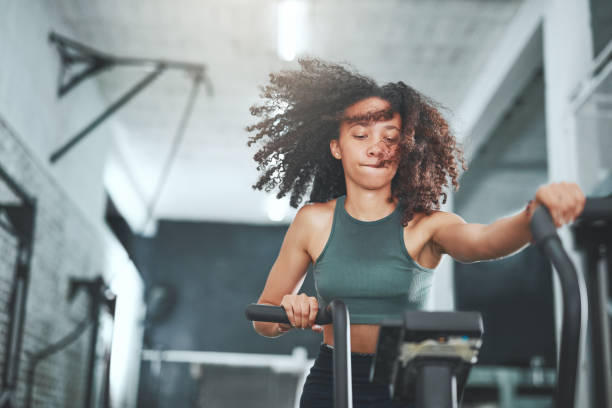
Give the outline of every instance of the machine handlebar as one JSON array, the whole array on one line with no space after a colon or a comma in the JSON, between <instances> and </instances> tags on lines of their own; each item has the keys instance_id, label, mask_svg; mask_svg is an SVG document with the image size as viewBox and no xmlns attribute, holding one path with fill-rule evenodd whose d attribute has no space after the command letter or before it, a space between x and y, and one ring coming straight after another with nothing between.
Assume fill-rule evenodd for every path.
<instances>
[{"instance_id":1,"label":"machine handlebar","mask_svg":"<svg viewBox=\"0 0 612 408\"><path fill-rule=\"evenodd\" d=\"M245 313L247 320L255 321L285 323L290 323L290 322L284 309L282 306L266 305L253 303L246 307ZM333 323L332 315L329 305L327 308L319 309L315 320L315 324L322 325Z\"/></svg>"}]
</instances>

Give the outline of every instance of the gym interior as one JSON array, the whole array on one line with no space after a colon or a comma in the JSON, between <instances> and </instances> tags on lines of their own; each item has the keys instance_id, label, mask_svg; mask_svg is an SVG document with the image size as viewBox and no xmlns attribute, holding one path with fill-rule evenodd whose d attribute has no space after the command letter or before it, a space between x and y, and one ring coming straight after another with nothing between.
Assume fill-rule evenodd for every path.
<instances>
[{"instance_id":1,"label":"gym interior","mask_svg":"<svg viewBox=\"0 0 612 408\"><path fill-rule=\"evenodd\" d=\"M271 72L297 68L299 56L314 56L334 62L346 62L380 82L402 80L445 106L448 120L464 150L468 168L441 210L455 212L468 222L487 224L522 210L541 184L564 181L577 183L588 198L612 195L612 3L608 0L407 0L403 1L345 0L213 0L199 1L3 0L0 15L0 242L0 408L67 407L165 408L190 407L299 407L300 392L323 337L309 330L294 330L275 339L257 334L244 309L258 299L296 210L285 197L251 188L259 175L245 127L254 122L250 112ZM462 408L554 407L562 327L563 295L553 265L533 244L517 253L494 261L461 263L446 255L436 269L426 311L480 311L484 329L481 351L462 392ZM612 407L612 239L610 220L597 223L599 235L566 225L556 231L576 268L582 296L582 322L573 406L584 408ZM310 268L299 291L313 296L316 290Z\"/></svg>"}]
</instances>

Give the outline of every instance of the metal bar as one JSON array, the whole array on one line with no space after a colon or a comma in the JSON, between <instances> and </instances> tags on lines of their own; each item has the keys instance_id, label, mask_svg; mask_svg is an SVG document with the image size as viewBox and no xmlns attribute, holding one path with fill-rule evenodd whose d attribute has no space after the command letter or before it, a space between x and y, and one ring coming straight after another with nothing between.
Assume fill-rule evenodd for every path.
<instances>
[{"instance_id":1,"label":"metal bar","mask_svg":"<svg viewBox=\"0 0 612 408\"><path fill-rule=\"evenodd\" d=\"M144 349L141 353L141 360L146 361L157 362L162 361L166 363L181 363L238 367L267 367L275 372L301 374L311 367L314 360L306 358L306 350L300 347L294 349L292 355L284 355L249 353L217 352L211 352L188 350L164 350Z\"/></svg>"},{"instance_id":2,"label":"metal bar","mask_svg":"<svg viewBox=\"0 0 612 408\"><path fill-rule=\"evenodd\" d=\"M596 69L593 70L591 75L589 75L586 79L582 81L576 91L571 96L572 101L571 103L573 112L580 114L580 110L583 106L609 76L612 75L612 63L608 63L602 65Z\"/></svg>"},{"instance_id":3,"label":"metal bar","mask_svg":"<svg viewBox=\"0 0 612 408\"><path fill-rule=\"evenodd\" d=\"M593 396L595 407L612 407L611 365L609 321L606 311L606 305L608 296L607 273L607 256L604 243L593 243L586 251L586 269L588 274L587 287L589 302L589 328L591 344L593 355L598 357L593 359Z\"/></svg>"},{"instance_id":4,"label":"metal bar","mask_svg":"<svg viewBox=\"0 0 612 408\"><path fill-rule=\"evenodd\" d=\"M43 349L33 352L30 356L29 363L29 367L26 374L25 395L25 399L24 408L30 408L32 404L33 391L35 387L34 381L38 364L45 359L54 354L60 351L78 339L87 328L91 322L89 315L75 326L73 330L65 336L56 342L49 345Z\"/></svg>"},{"instance_id":5,"label":"metal bar","mask_svg":"<svg viewBox=\"0 0 612 408\"><path fill-rule=\"evenodd\" d=\"M0 219L0 228L4 229L5 231L14 236L18 235L17 234L17 232L10 223L4 222L4 221Z\"/></svg>"},{"instance_id":6,"label":"metal bar","mask_svg":"<svg viewBox=\"0 0 612 408\"><path fill-rule=\"evenodd\" d=\"M50 162L55 163L75 145L111 115L131 99L160 75L163 71L165 67L162 65L158 65L154 71L150 73L100 115L96 118L93 121L61 147L54 152L50 157Z\"/></svg>"},{"instance_id":7,"label":"metal bar","mask_svg":"<svg viewBox=\"0 0 612 408\"><path fill-rule=\"evenodd\" d=\"M581 309L581 299L578 275L572 262L563 247L547 207L540 207L535 210L530 223L530 228L538 249L553 263L561 284L563 304L561 344L558 362L558 379L555 394L555 403L557 408L573 408L575 403L576 380L580 347L581 321L582 316Z\"/></svg>"},{"instance_id":8,"label":"metal bar","mask_svg":"<svg viewBox=\"0 0 612 408\"><path fill-rule=\"evenodd\" d=\"M204 64L191 63L172 60L124 57L119 57L104 53L52 32L50 35L50 41L60 44L64 44L80 51L85 54L93 55L110 61L115 65L142 66L157 66L162 65L169 69L178 69L191 71L195 73L204 74L206 67Z\"/></svg>"},{"instance_id":9,"label":"metal bar","mask_svg":"<svg viewBox=\"0 0 612 408\"><path fill-rule=\"evenodd\" d=\"M596 57L593 63L592 76L598 75L609 62L612 61L612 40L610 40L606 46Z\"/></svg>"},{"instance_id":10,"label":"metal bar","mask_svg":"<svg viewBox=\"0 0 612 408\"><path fill-rule=\"evenodd\" d=\"M193 109L199 88L202 81L202 76L196 76L184 111L175 136L169 153L166 159L160 174L160 178L156 186L150 202L147 208L147 212L142 229L144 230L153 217L155 208L160 197L168 177L171 166L178 151L178 149L184 136L187 123Z\"/></svg>"},{"instance_id":11,"label":"metal bar","mask_svg":"<svg viewBox=\"0 0 612 408\"><path fill-rule=\"evenodd\" d=\"M83 54L88 55L94 55L102 57L106 57L107 55L93 48L80 43L63 36L52 31L50 32L48 37L50 42L55 43L63 49L64 51L66 46L70 47L79 51ZM63 52L62 55L67 55L67 53Z\"/></svg>"},{"instance_id":12,"label":"metal bar","mask_svg":"<svg viewBox=\"0 0 612 408\"><path fill-rule=\"evenodd\" d=\"M338 299L333 299L329 306L333 315L334 351L333 354L333 369L334 375L333 379L334 395L334 408L353 408L352 393L352 378L351 355L350 326L350 318L348 309L344 303Z\"/></svg>"},{"instance_id":13,"label":"metal bar","mask_svg":"<svg viewBox=\"0 0 612 408\"><path fill-rule=\"evenodd\" d=\"M600 258L597 270L597 280L599 284L598 291L599 291L598 318L600 321L602 336L601 342L602 344L602 352L601 357L603 368L602 374L604 385L602 392L606 404L602 406L612 407L612 345L610 327L611 329L610 320L607 315L606 308L609 296L608 290L609 286L608 276L610 257L610 244L600 246Z\"/></svg>"},{"instance_id":14,"label":"metal bar","mask_svg":"<svg viewBox=\"0 0 612 408\"><path fill-rule=\"evenodd\" d=\"M107 69L111 68L114 64L111 62L104 60L97 60L90 65L87 69L77 75L73 76L67 84L63 85L61 83L62 78L60 78L60 86L58 89L58 96L63 97L67 93L74 87L79 83L87 78L98 74ZM62 70L62 74L66 72L66 69Z\"/></svg>"},{"instance_id":15,"label":"metal bar","mask_svg":"<svg viewBox=\"0 0 612 408\"><path fill-rule=\"evenodd\" d=\"M21 349L21 340L23 328L23 319L12 319L8 334L9 339L8 350L9 357L5 367L6 371L5 380L5 387L12 389L16 389L19 361L19 357ZM23 316L25 312L25 301L27 290L27 284L24 278L18 278L15 282L12 299L11 310L15 316ZM19 275L23 267L17 266Z\"/></svg>"},{"instance_id":16,"label":"metal bar","mask_svg":"<svg viewBox=\"0 0 612 408\"><path fill-rule=\"evenodd\" d=\"M30 275L30 269L33 246L33 239L28 240L20 239L17 254L17 260L15 270L15 278L13 283L9 305L9 309L11 313L9 324L9 328L6 335L7 341L5 351L5 368L2 379L3 387L11 392L15 391L17 387L19 368L26 310L26 306Z\"/></svg>"},{"instance_id":17,"label":"metal bar","mask_svg":"<svg viewBox=\"0 0 612 408\"><path fill-rule=\"evenodd\" d=\"M159 59L133 58L134 57L109 57L115 65L132 66L152 66L163 65L169 69L177 69L189 71L198 74L204 75L205 69L205 65L201 64L184 62L171 60Z\"/></svg>"},{"instance_id":18,"label":"metal bar","mask_svg":"<svg viewBox=\"0 0 612 408\"><path fill-rule=\"evenodd\" d=\"M592 396L595 406L600 407L606 407L605 403L604 388L605 381L604 362L605 350L602 350L603 345L602 343L603 337L601 316L599 312L599 305L601 304L598 275L598 270L600 261L599 248L595 245L586 249L586 257L585 261L586 271L586 279L588 298L589 319L590 345L594 355L599 357L593 359L593 371Z\"/></svg>"},{"instance_id":19,"label":"metal bar","mask_svg":"<svg viewBox=\"0 0 612 408\"><path fill-rule=\"evenodd\" d=\"M59 52L62 65L58 77L58 88L57 92L59 97L62 97L82 81L89 77L99 73L113 65L111 58L98 51L91 48L62 37L52 32L49 36L49 40L57 45L58 52ZM67 84L63 85L65 75L68 70L68 67L78 63L90 65L87 69L77 75L73 76Z\"/></svg>"},{"instance_id":20,"label":"metal bar","mask_svg":"<svg viewBox=\"0 0 612 408\"><path fill-rule=\"evenodd\" d=\"M92 322L92 329L90 333L90 338L89 353L87 371L87 378L84 403L84 407L88 408L92 407L92 402L94 386L94 379L96 359L98 334L99 328L100 299L99 290L94 290L89 293L91 301L90 308L90 318Z\"/></svg>"},{"instance_id":21,"label":"metal bar","mask_svg":"<svg viewBox=\"0 0 612 408\"><path fill-rule=\"evenodd\" d=\"M20 187L14 179L6 172L4 168L0 164L0 178L3 179L13 194L17 195L22 201L31 205L34 201L34 199Z\"/></svg>"}]
</instances>

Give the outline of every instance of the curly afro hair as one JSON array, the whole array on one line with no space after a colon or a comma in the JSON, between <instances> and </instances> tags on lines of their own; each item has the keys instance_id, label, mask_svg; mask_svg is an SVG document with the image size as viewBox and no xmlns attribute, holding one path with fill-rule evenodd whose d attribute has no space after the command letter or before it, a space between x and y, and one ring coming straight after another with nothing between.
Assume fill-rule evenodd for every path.
<instances>
[{"instance_id":1,"label":"curly afro hair","mask_svg":"<svg viewBox=\"0 0 612 408\"><path fill-rule=\"evenodd\" d=\"M360 120L364 118L347 118L344 114L346 108L368 97L378 97L389 102L391 110L379 112L378 116L365 118L369 120L388 118L395 112L400 114L402 125L397 171L392 180L390 201L397 197L403 209L402 222L404 226L412 219L415 212L429 213L440 208L440 197L446 202L447 196L442 190L449 182L458 190L459 164L467 171L461 149L440 112L441 106L402 82L390 83L380 86L372 79L356 72L350 66L331 63L312 58L298 60L301 70L288 70L270 74L270 83L260 89L265 103L250 107L251 114L259 118L258 122L245 128L249 132L256 132L249 137L248 146L259 143L259 150L253 155L261 174L253 189L269 191L278 188L277 199L290 193L290 206L297 208L311 187L308 202L325 202L347 193L342 163L331 155L329 144L330 140L339 138L339 124L344 120Z\"/></svg>"}]
</instances>

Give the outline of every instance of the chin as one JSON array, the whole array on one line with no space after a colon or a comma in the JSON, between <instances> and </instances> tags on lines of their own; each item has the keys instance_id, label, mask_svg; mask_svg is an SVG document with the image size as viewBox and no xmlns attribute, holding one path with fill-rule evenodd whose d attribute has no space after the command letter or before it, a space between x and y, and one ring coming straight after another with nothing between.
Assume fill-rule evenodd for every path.
<instances>
[{"instance_id":1,"label":"chin","mask_svg":"<svg viewBox=\"0 0 612 408\"><path fill-rule=\"evenodd\" d=\"M392 180L392 178L386 178L382 180L361 180L361 183L358 183L364 188L370 190L378 190L386 187L390 185Z\"/></svg>"},{"instance_id":2,"label":"chin","mask_svg":"<svg viewBox=\"0 0 612 408\"><path fill-rule=\"evenodd\" d=\"M380 188L389 184L390 184L395 174L395 171L381 171L380 174L366 174L360 177L361 184L365 186L370 186L373 188Z\"/></svg>"}]
</instances>

